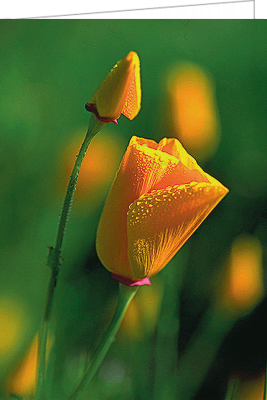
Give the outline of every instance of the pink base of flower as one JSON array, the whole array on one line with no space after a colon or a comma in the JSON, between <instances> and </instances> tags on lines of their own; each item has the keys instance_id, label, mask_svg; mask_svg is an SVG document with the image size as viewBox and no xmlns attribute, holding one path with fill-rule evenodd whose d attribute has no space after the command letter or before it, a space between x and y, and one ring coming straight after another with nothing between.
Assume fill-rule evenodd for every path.
<instances>
[{"instance_id":1,"label":"pink base of flower","mask_svg":"<svg viewBox=\"0 0 267 400\"><path fill-rule=\"evenodd\" d=\"M147 277L140 280L133 280L130 278L129 278L112 273L111 274L110 276L114 279L127 286L136 286L149 285L150 287L151 283L150 281Z\"/></svg>"},{"instance_id":2,"label":"pink base of flower","mask_svg":"<svg viewBox=\"0 0 267 400\"><path fill-rule=\"evenodd\" d=\"M112 119L105 117L100 117L95 105L95 104L86 103L85 106L86 110L90 112L93 112L97 118L101 121L109 123L110 122L114 122L112 123L118 124L118 123L117 119Z\"/></svg>"}]
</instances>

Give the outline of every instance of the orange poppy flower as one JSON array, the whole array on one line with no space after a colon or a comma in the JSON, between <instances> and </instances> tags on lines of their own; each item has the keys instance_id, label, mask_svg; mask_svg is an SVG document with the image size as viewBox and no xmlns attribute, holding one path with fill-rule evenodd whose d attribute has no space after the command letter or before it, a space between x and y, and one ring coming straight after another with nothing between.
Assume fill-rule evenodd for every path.
<instances>
[{"instance_id":1,"label":"orange poppy flower","mask_svg":"<svg viewBox=\"0 0 267 400\"><path fill-rule=\"evenodd\" d=\"M33 392L35 387L37 370L38 352L38 336L36 335L27 353L15 371L12 372L12 374L8 380L5 390L10 393L20 396L25 396Z\"/></svg>"},{"instance_id":2,"label":"orange poppy flower","mask_svg":"<svg viewBox=\"0 0 267 400\"><path fill-rule=\"evenodd\" d=\"M216 103L215 86L212 78L209 73L198 65L188 62L184 62L174 69L170 75L168 81L167 89L170 102L169 110L172 128L179 139L192 154L205 159L214 153L218 146L220 134L220 123Z\"/></svg>"},{"instance_id":3,"label":"orange poppy flower","mask_svg":"<svg viewBox=\"0 0 267 400\"><path fill-rule=\"evenodd\" d=\"M111 272L113 277L125 284L130 285L150 284L149 278L159 272L171 259L212 210L228 192L227 188L214 178L204 172L193 158L186 151L178 140L165 138L158 143L152 140L140 138L133 136L129 144L106 202L98 227L96 246L99 257L105 267Z\"/></svg>"},{"instance_id":4,"label":"orange poppy flower","mask_svg":"<svg viewBox=\"0 0 267 400\"><path fill-rule=\"evenodd\" d=\"M36 384L38 361L38 345L39 339L37 334L33 340L29 348L23 358L19 363L16 368L12 371L8 378L4 389L6 393L11 393L17 396L24 396L31 395L34 391ZM51 333L48 337L48 355L50 350L52 342L52 337Z\"/></svg>"},{"instance_id":5,"label":"orange poppy flower","mask_svg":"<svg viewBox=\"0 0 267 400\"><path fill-rule=\"evenodd\" d=\"M117 124L117 120L120 116L122 114L131 120L137 115L140 109L141 101L140 67L139 56L135 52L131 51L128 55L118 62L103 81L85 106L87 110L94 113L99 120L106 122L113 122Z\"/></svg>"},{"instance_id":6,"label":"orange poppy flower","mask_svg":"<svg viewBox=\"0 0 267 400\"><path fill-rule=\"evenodd\" d=\"M233 315L240 315L245 314L252 310L262 299L264 294L263 279L262 252L262 248L261 244L257 238L252 236L239 236L233 243L227 267L223 272L224 275L220 276L220 279L223 283L220 288L216 288L217 303L223 311Z\"/></svg>"}]
</instances>

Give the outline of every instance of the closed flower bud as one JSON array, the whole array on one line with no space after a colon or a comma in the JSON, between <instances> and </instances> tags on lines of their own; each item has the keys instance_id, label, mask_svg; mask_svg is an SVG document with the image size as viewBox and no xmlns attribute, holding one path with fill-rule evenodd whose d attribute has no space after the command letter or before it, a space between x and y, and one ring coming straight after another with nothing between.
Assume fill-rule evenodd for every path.
<instances>
[{"instance_id":1,"label":"closed flower bud","mask_svg":"<svg viewBox=\"0 0 267 400\"><path fill-rule=\"evenodd\" d=\"M87 110L94 113L99 120L106 122L113 122L117 124L117 120L120 116L122 114L131 120L137 115L140 109L141 99L140 68L140 63L138 55L132 51L127 54L128 55L118 62L103 81L85 106Z\"/></svg>"}]
</instances>

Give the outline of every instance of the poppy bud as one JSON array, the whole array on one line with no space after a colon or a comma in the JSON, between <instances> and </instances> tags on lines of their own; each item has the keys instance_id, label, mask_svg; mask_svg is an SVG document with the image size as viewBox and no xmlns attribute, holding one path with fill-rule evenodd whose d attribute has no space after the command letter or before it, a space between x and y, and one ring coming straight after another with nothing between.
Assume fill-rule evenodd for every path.
<instances>
[{"instance_id":1,"label":"poppy bud","mask_svg":"<svg viewBox=\"0 0 267 400\"><path fill-rule=\"evenodd\" d=\"M138 55L132 51L128 53L128 55L121 60L117 62L85 106L87 110L94 113L99 120L106 122L113 122L117 124L117 120L120 116L122 114L131 120L137 115L140 109L141 99L140 68L140 63Z\"/></svg>"}]
</instances>

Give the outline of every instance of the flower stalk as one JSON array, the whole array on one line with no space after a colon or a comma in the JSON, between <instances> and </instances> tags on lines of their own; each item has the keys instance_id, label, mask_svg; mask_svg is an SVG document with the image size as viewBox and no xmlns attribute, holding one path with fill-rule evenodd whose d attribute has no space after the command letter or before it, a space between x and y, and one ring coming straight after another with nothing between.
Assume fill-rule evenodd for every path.
<instances>
[{"instance_id":1,"label":"flower stalk","mask_svg":"<svg viewBox=\"0 0 267 400\"><path fill-rule=\"evenodd\" d=\"M52 269L52 274L50 279L43 321L39 336L39 347L38 356L39 362L38 367L35 400L40 400L44 399L44 382L46 361L47 341L49 329L49 325L52 308L54 293L56 287L61 261L61 253L63 240L68 217L70 212L73 198L78 178L81 165L89 145L94 136L102 129L106 122L97 119L94 114L92 114L87 133L77 156L69 181L60 219L56 241L54 248L50 248L50 252L48 258L48 266Z\"/></svg>"},{"instance_id":2,"label":"flower stalk","mask_svg":"<svg viewBox=\"0 0 267 400\"><path fill-rule=\"evenodd\" d=\"M265 378L264 387L264 391L263 400L267 400L267 363L266 361L265 370Z\"/></svg>"},{"instance_id":3,"label":"flower stalk","mask_svg":"<svg viewBox=\"0 0 267 400\"><path fill-rule=\"evenodd\" d=\"M94 376L104 359L111 345L112 344L121 324L123 318L131 301L137 292L138 286L126 286L120 283L119 286L119 296L117 308L114 315L109 327L105 335L99 345L88 367L85 372L83 377L80 383L75 390L69 400L76 400L86 386L90 383Z\"/></svg>"}]
</instances>

